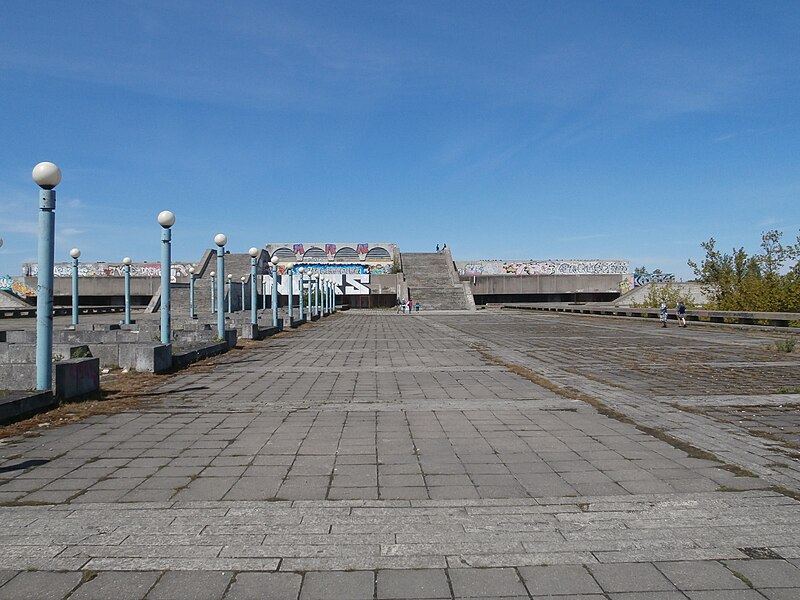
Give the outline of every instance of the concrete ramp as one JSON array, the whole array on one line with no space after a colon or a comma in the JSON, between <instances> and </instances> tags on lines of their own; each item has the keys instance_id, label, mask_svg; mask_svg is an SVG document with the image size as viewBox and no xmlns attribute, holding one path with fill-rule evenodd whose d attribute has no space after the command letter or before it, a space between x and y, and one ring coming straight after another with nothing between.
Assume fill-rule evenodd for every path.
<instances>
[{"instance_id":1,"label":"concrete ramp","mask_svg":"<svg viewBox=\"0 0 800 600\"><path fill-rule=\"evenodd\" d=\"M426 253L401 253L403 271L411 300L415 303L419 301L422 310L475 310L475 303L467 284L460 282L449 249L440 252Z\"/></svg>"},{"instance_id":2,"label":"concrete ramp","mask_svg":"<svg viewBox=\"0 0 800 600\"><path fill-rule=\"evenodd\" d=\"M30 308L33 306L27 303L13 294L4 290L0 290L0 308Z\"/></svg>"}]
</instances>

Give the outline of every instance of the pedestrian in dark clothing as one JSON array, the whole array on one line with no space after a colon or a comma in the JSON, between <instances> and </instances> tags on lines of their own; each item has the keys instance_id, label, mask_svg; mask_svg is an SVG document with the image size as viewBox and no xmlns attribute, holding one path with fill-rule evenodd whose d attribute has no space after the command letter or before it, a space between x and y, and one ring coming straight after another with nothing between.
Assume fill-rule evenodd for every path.
<instances>
[{"instance_id":1,"label":"pedestrian in dark clothing","mask_svg":"<svg viewBox=\"0 0 800 600\"><path fill-rule=\"evenodd\" d=\"M686 306L684 301L680 300L677 305L677 318L679 323L679 327L686 327L686 318L685 320L686 312Z\"/></svg>"}]
</instances>

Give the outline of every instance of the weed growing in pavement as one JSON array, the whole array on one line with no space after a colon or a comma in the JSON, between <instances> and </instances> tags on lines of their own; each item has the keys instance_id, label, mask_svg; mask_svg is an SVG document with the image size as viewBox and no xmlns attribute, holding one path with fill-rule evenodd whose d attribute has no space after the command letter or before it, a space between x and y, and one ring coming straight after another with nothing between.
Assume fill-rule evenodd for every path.
<instances>
[{"instance_id":1,"label":"weed growing in pavement","mask_svg":"<svg viewBox=\"0 0 800 600\"><path fill-rule=\"evenodd\" d=\"M792 338L784 338L786 339L775 341L775 349L780 352L790 353L793 352L796 345L796 340Z\"/></svg>"}]
</instances>

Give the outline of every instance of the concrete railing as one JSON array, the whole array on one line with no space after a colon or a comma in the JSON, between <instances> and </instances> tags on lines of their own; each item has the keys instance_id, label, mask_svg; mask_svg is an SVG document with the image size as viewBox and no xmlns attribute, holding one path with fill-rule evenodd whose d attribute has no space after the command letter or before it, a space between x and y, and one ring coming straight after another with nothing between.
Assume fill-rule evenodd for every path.
<instances>
[{"instance_id":1,"label":"concrete railing","mask_svg":"<svg viewBox=\"0 0 800 600\"><path fill-rule=\"evenodd\" d=\"M5 318L15 318L36 317L36 307L28 308L0 308L0 319ZM96 314L119 313L124 312L124 307L118 306L84 306L79 308L79 314ZM53 316L63 316L72 314L72 307L55 307L53 311Z\"/></svg>"},{"instance_id":2,"label":"concrete railing","mask_svg":"<svg viewBox=\"0 0 800 600\"><path fill-rule=\"evenodd\" d=\"M800 313L767 312L726 311L704 310L686 310L686 321L702 321L714 323L728 323L733 324L756 325L762 324L777 327L789 327L791 322L800 322ZM495 305L503 309L531 310L580 314L626 317L659 318L659 308L643 308L613 307L592 305L506 304ZM678 318L673 307L668 314L668 319L673 320Z\"/></svg>"}]
</instances>

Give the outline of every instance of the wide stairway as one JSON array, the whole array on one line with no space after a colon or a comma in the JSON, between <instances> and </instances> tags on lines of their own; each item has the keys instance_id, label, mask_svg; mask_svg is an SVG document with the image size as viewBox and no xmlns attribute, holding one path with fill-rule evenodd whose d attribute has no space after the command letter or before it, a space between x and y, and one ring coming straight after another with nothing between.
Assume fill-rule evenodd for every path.
<instances>
[{"instance_id":1,"label":"wide stairway","mask_svg":"<svg viewBox=\"0 0 800 600\"><path fill-rule=\"evenodd\" d=\"M442 252L428 253L402 253L402 265L411 300L415 303L419 302L422 310L469 309L474 309L474 302L464 284L460 283L448 249Z\"/></svg>"}]
</instances>

